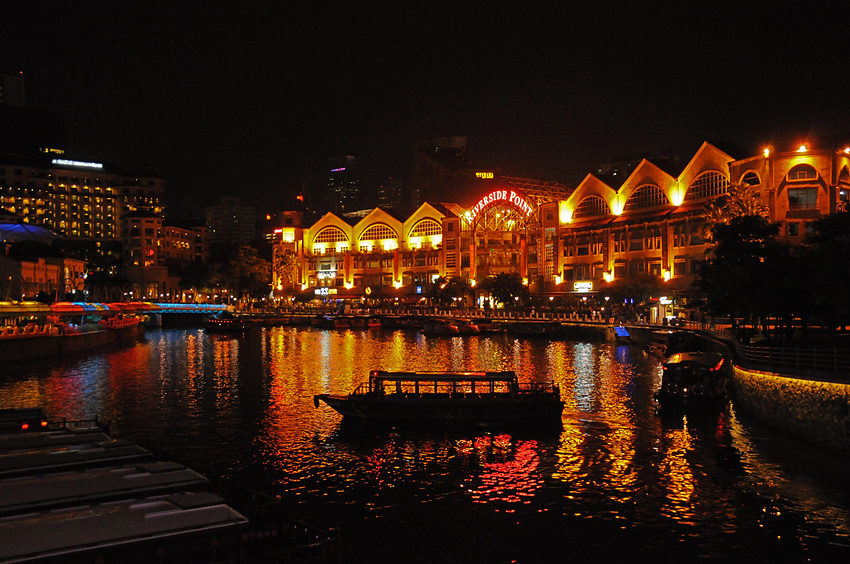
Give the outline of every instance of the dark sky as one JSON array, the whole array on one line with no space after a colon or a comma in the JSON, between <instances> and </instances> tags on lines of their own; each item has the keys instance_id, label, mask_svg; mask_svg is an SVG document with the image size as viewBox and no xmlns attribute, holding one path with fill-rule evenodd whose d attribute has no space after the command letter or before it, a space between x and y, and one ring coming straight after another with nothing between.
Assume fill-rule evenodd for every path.
<instances>
[{"instance_id":1,"label":"dark sky","mask_svg":"<svg viewBox=\"0 0 850 564\"><path fill-rule=\"evenodd\" d=\"M706 139L740 159L757 153L766 142L784 150L803 138L815 145L850 141L848 9L835 2L786 3L745 1L492 2L244 1L13 1L3 3L0 27L0 69L26 72L27 106L65 113L69 154L75 158L113 162L131 168L147 164L166 178L171 196L194 196L202 205L228 193L276 211L298 186L304 170L336 154L358 155L370 184L410 173L414 141L439 136L466 136L473 163L500 167L505 175L561 181L573 186L587 173L587 164L614 157L675 152L688 160Z\"/></svg>"}]
</instances>

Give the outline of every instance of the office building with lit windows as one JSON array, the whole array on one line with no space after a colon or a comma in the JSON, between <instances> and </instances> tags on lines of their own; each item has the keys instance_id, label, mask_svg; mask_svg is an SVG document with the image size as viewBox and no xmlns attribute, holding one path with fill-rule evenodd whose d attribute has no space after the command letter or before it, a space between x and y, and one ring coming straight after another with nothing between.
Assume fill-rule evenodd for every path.
<instances>
[{"instance_id":1,"label":"office building with lit windows","mask_svg":"<svg viewBox=\"0 0 850 564\"><path fill-rule=\"evenodd\" d=\"M747 185L757 193L770 221L780 223L782 239L800 244L811 223L819 218L846 209L850 189L850 148L815 149L805 146L786 152L767 151L756 156L739 160L706 142L678 172L642 159L622 181L589 173L574 190L555 183L499 176L490 172L474 173L481 189L473 197L456 203L424 203L408 217L399 218L377 207L354 224L331 212L309 227L282 228L274 256L288 256L287 267L275 270L274 290L279 297L305 292L332 299L421 301L437 277L459 277L473 284L499 272L518 272L537 296L565 296L595 293L617 280L647 275L663 280L671 294L689 290L708 246L701 236L706 203L728 193L731 185Z\"/></svg>"}]
</instances>

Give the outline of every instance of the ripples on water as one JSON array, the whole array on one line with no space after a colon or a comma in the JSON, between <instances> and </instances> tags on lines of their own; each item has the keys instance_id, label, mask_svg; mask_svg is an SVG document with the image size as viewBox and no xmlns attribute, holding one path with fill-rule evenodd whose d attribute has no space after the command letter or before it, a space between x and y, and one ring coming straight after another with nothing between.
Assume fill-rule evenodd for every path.
<instances>
[{"instance_id":1,"label":"ripples on water","mask_svg":"<svg viewBox=\"0 0 850 564\"><path fill-rule=\"evenodd\" d=\"M722 413L661 418L655 411L651 395L660 383L660 366L637 348L607 344L515 339L505 335L429 339L415 332L373 330L341 332L299 328L274 328L238 337L206 334L198 329L151 330L145 343L61 362L46 361L7 367L0 376L0 406L11 407L43 405L52 416L74 418L98 415L112 422L113 434L129 438L214 476L230 476L240 483L281 497L295 515L342 531L347 561L472 562L554 562L608 559L630 561L641 554L740 561L801 561L850 556L846 535L850 528L846 459L779 437L738 415L731 405ZM348 393L374 370L516 370L522 381L556 381L565 404L562 430L487 428L409 428L350 425L327 407L314 408L315 393Z\"/></svg>"}]
</instances>

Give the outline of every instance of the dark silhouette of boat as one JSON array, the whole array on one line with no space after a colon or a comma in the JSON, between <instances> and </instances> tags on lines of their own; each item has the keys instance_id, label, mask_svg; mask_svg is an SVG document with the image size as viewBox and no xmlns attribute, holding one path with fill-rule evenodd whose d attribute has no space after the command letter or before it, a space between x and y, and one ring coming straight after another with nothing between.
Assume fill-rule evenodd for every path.
<instances>
[{"instance_id":1,"label":"dark silhouette of boat","mask_svg":"<svg viewBox=\"0 0 850 564\"><path fill-rule=\"evenodd\" d=\"M545 420L560 421L563 405L558 387L551 383L520 384L514 371L496 372L393 372L376 370L370 373L368 382L364 382L348 395L318 394L313 397L317 408L322 401L345 417L357 419L395 421L457 421L482 423L500 421L522 421Z\"/></svg>"},{"instance_id":2,"label":"dark silhouette of boat","mask_svg":"<svg viewBox=\"0 0 850 564\"><path fill-rule=\"evenodd\" d=\"M697 404L706 406L717 405L726 400L729 377L729 368L722 354L711 352L680 352L668 357L662 364L663 373L661 386L654 396L661 406L680 406L688 404Z\"/></svg>"}]
</instances>

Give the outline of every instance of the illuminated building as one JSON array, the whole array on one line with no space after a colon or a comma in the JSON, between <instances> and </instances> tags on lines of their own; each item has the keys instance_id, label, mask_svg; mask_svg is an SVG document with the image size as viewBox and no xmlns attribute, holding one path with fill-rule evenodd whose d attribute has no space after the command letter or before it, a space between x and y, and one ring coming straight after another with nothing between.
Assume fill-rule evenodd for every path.
<instances>
[{"instance_id":1,"label":"illuminated building","mask_svg":"<svg viewBox=\"0 0 850 564\"><path fill-rule=\"evenodd\" d=\"M428 286L437 276L458 277L474 282L501 272L519 272L534 295L565 295L597 292L606 283L648 274L666 282L670 292L688 290L708 246L700 236L706 202L728 193L731 186L749 185L756 191L772 222L780 222L784 239L800 244L810 221L846 208L850 193L850 149L792 151L738 160L706 142L676 175L644 159L632 169L630 174L619 183L590 174L572 191L556 183L494 176L481 184L476 198L455 204L424 203L407 218L399 218L377 207L353 225L330 212L310 227L282 229L276 253L288 252L296 258L291 268L290 288L275 282L279 292L313 291L316 295L340 298L395 298L412 301L428 293ZM446 191L454 197L460 191Z\"/></svg>"},{"instance_id":2,"label":"illuminated building","mask_svg":"<svg viewBox=\"0 0 850 564\"><path fill-rule=\"evenodd\" d=\"M148 172L148 176L127 174L102 163L72 160L44 154L25 157L10 155L0 159L0 206L22 216L24 222L44 227L68 239L114 240L119 237L120 216L140 208L150 209L156 212L163 212L161 200L164 192L164 181Z\"/></svg>"},{"instance_id":3,"label":"illuminated building","mask_svg":"<svg viewBox=\"0 0 850 564\"><path fill-rule=\"evenodd\" d=\"M126 214L122 219L122 241L124 252L124 262L123 273L133 285L133 293L135 297L142 299L169 301L180 298L179 279L177 275L181 269L193 261L205 261L207 257L206 228L185 228L167 224L162 217L153 213L139 210Z\"/></svg>"}]
</instances>

